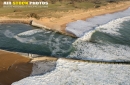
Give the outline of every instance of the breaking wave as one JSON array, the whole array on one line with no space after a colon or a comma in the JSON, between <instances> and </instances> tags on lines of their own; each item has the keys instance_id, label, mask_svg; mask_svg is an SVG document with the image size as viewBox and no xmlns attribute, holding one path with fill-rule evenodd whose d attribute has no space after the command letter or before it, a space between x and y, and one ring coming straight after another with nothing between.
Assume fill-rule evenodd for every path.
<instances>
[{"instance_id":1,"label":"breaking wave","mask_svg":"<svg viewBox=\"0 0 130 85\"><path fill-rule=\"evenodd\" d=\"M96 29L95 28L100 26L101 25L106 24L111 21L113 21L117 19L121 18L121 21L123 17L130 16L130 8L127 9L127 10L111 14L107 14L99 16L96 16L92 18L87 19L86 21L80 20L74 21L76 22L72 22L68 24L67 23L66 31L67 31L74 34L78 37L82 37L83 36L87 33L91 33L89 32ZM118 21L120 21L119 19Z\"/></svg>"},{"instance_id":2,"label":"breaking wave","mask_svg":"<svg viewBox=\"0 0 130 85\"><path fill-rule=\"evenodd\" d=\"M80 38L79 39L88 41L92 38L91 37L93 34L94 33L97 31L103 32L115 35L120 35L119 30L121 27L122 29L122 23L126 21L129 21L130 20L130 16L125 17L121 18L120 18L109 22L109 23L96 27L94 27L96 28L90 31L85 33L84 36L83 36Z\"/></svg>"},{"instance_id":3,"label":"breaking wave","mask_svg":"<svg viewBox=\"0 0 130 85\"><path fill-rule=\"evenodd\" d=\"M96 27L95 29L86 33L85 34L85 35L77 39L73 44L73 45L76 50L70 54L67 58L73 58L85 60L109 61L130 61L130 52L129 54L130 48L130 40L129 36L130 32L130 24L129 26L130 20L130 16L128 16L126 17L120 18L109 22L109 23Z\"/></svg>"}]
</instances>

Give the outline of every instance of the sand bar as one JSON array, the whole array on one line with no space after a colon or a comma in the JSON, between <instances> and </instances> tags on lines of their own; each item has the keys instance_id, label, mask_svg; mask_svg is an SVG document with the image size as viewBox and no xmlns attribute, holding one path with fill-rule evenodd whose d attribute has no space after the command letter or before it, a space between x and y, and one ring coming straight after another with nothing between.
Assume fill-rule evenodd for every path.
<instances>
[{"instance_id":1,"label":"sand bar","mask_svg":"<svg viewBox=\"0 0 130 85\"><path fill-rule=\"evenodd\" d=\"M125 1L123 2L124 1L117 3L106 4L108 5L104 6L103 6L99 8L94 8L88 9L84 10L86 9L81 9L71 10L67 12L64 12L64 14L60 12L57 13L62 14L63 14L62 17L58 18L53 17L49 18L45 17L41 17L41 19L37 20L33 18L10 18L3 16L5 17L0 17L0 20L3 21L9 20L13 22L14 19L14 21L21 20L18 22L23 22L23 21L27 23L29 21L27 20L32 20L36 23L41 24L39 25L47 28L45 29L54 30L52 31L57 31L63 34L76 37L74 34L66 32L66 25L71 22L73 22L79 20L86 20L87 18L91 18L95 16L106 14L108 14L116 12L122 11L130 7L130 1Z\"/></svg>"},{"instance_id":2,"label":"sand bar","mask_svg":"<svg viewBox=\"0 0 130 85\"><path fill-rule=\"evenodd\" d=\"M67 33L65 30L67 24L71 22L73 22L77 20L86 20L87 18L91 18L95 16L106 14L112 13L125 10L126 9L129 7L130 7L130 1L124 1L126 2L121 2L117 4L117 3L108 4L108 5L100 7L100 8L85 9L87 10L78 9L73 11L66 12L66 15L63 16L59 18L49 18L43 17L39 22L44 24L46 26L52 29L54 29L63 33Z\"/></svg>"},{"instance_id":3,"label":"sand bar","mask_svg":"<svg viewBox=\"0 0 130 85\"><path fill-rule=\"evenodd\" d=\"M1 51L0 49L0 85L9 85L13 82L17 81L30 75L32 71L32 68L33 64L31 63L29 63L31 59L29 58L24 57L18 54L12 53L5 51Z\"/></svg>"}]
</instances>

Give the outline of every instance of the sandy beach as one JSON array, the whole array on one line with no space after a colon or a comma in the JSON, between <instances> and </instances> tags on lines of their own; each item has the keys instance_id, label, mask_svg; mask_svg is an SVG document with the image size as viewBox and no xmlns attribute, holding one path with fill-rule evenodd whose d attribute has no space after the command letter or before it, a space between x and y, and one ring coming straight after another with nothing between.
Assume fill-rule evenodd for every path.
<instances>
[{"instance_id":1,"label":"sandy beach","mask_svg":"<svg viewBox=\"0 0 130 85\"><path fill-rule=\"evenodd\" d=\"M39 20L37 20L33 18L21 19L19 17L19 19L4 17L2 17L1 15L0 20L5 20L5 21L9 20L13 20L11 22L14 20L20 20L24 21L33 20L38 23L43 25L52 30L60 32L64 34L70 35L71 36L75 36L72 34L68 33L65 31L66 25L67 24L74 21L79 20L87 20L85 19L90 18L96 16L105 14L112 13L124 10L130 7L130 1L126 1L126 2L115 3L109 4L105 6L103 6L99 8L94 8L86 10L79 9L75 10L71 11L73 10L64 13L58 12L60 15L60 13L63 14L62 17L58 18L50 17L52 18L43 17ZM14 82L26 77L30 75L32 71L32 68L33 64L29 62L32 60L29 58L24 57L18 54L16 54L4 51L0 51L0 85L9 85Z\"/></svg>"},{"instance_id":2,"label":"sandy beach","mask_svg":"<svg viewBox=\"0 0 130 85\"><path fill-rule=\"evenodd\" d=\"M41 18L39 21L36 21L50 28L58 31L64 33L66 33L65 28L66 28L66 24L71 23L69 22L73 22L77 20L86 20L87 18L91 18L95 16L103 15L104 14L108 14L120 11L122 11L128 8L129 6L130 8L130 1L125 1L127 2L121 2L117 4L117 3L108 4L108 5L100 7L101 8L95 8L94 10L94 8L86 10L79 9L72 11L70 11L63 14L61 18L52 18L54 17L50 18L45 17Z\"/></svg>"},{"instance_id":3,"label":"sandy beach","mask_svg":"<svg viewBox=\"0 0 130 85\"><path fill-rule=\"evenodd\" d=\"M28 22L28 20L32 20L39 24L40 24L46 27L46 29L47 29L60 32L61 33L67 35L74 36L76 36L72 34L65 31L66 25L71 22L73 22L77 20L86 20L87 18L91 18L95 16L103 15L104 14L108 14L116 12L122 11L130 7L130 1L124 1L126 2L113 3L105 5L107 6L102 6L99 8L94 8L88 9L84 10L86 9L81 9L71 10L67 12L55 12L55 13L60 15L63 17L58 18L52 17L50 18L46 17L42 17L38 20L33 18L9 18L5 16L4 17L0 17L1 22L3 21L12 20L11 22L19 20L19 23L21 20L21 22L25 21L23 22Z\"/></svg>"},{"instance_id":4,"label":"sandy beach","mask_svg":"<svg viewBox=\"0 0 130 85\"><path fill-rule=\"evenodd\" d=\"M26 77L30 75L32 71L32 65L34 64L29 63L31 59L29 58L24 57L18 54L10 53L11 52L1 51L0 49L0 85L9 85L14 82Z\"/></svg>"}]
</instances>

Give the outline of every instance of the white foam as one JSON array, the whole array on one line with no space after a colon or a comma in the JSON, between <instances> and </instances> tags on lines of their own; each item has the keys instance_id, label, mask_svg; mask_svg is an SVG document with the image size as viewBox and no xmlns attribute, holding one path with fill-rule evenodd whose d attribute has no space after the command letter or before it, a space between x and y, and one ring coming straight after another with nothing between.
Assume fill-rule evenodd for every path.
<instances>
[{"instance_id":1,"label":"white foam","mask_svg":"<svg viewBox=\"0 0 130 85\"><path fill-rule=\"evenodd\" d=\"M96 30L92 30L92 31L85 33L85 35L81 38L79 38L83 41L90 41L92 34L96 32Z\"/></svg>"},{"instance_id":2,"label":"white foam","mask_svg":"<svg viewBox=\"0 0 130 85\"><path fill-rule=\"evenodd\" d=\"M90 32L88 31L92 30L93 23L92 25L92 23L88 23L84 21L80 20L78 20L78 21L67 24L66 31L67 31L74 34L78 37L84 36L82 35L86 32ZM84 32L84 33L83 34L83 32Z\"/></svg>"},{"instance_id":3,"label":"white foam","mask_svg":"<svg viewBox=\"0 0 130 85\"><path fill-rule=\"evenodd\" d=\"M37 34L39 35L36 36L46 37L48 36L44 35L46 33L51 33L51 31L47 31L43 29L33 29L35 30L31 30L20 33L13 37L16 38L19 42L23 43L27 43L36 44L40 44L38 45L42 44L46 44L48 43L44 40L40 39L41 40L34 38L37 37L33 34ZM37 33L41 33L43 34L39 34ZM21 37L24 36L26 37Z\"/></svg>"},{"instance_id":4,"label":"white foam","mask_svg":"<svg viewBox=\"0 0 130 85\"><path fill-rule=\"evenodd\" d=\"M19 33L18 36L26 35L27 36L34 35L32 34L43 32L45 30L39 29L33 29L35 30L30 30L25 32Z\"/></svg>"},{"instance_id":5,"label":"white foam","mask_svg":"<svg viewBox=\"0 0 130 85\"><path fill-rule=\"evenodd\" d=\"M61 36L60 36L56 38L55 39L53 35L52 39L51 37L48 43L49 43L49 49L50 49L52 53L51 56L62 56L63 53L67 53L71 51L72 50L72 46L70 46L71 42L71 40L70 42L68 38L64 38ZM62 47L64 46L62 45L66 45L67 46L68 44L69 47L67 49Z\"/></svg>"},{"instance_id":6,"label":"white foam","mask_svg":"<svg viewBox=\"0 0 130 85\"><path fill-rule=\"evenodd\" d=\"M87 33L92 30L96 27L107 23L110 21L120 18L127 16L130 16L130 8L128 8L128 9L122 12L112 13L114 14L109 14L98 16L96 16L92 18L90 18L85 21L80 20L73 22L72 22L68 24L67 23L66 31L74 34L78 37L82 37L85 33Z\"/></svg>"},{"instance_id":7,"label":"white foam","mask_svg":"<svg viewBox=\"0 0 130 85\"><path fill-rule=\"evenodd\" d=\"M76 40L77 41L88 41L92 38L91 37L93 34L94 33L97 31L108 33L112 35L117 35L115 36L120 35L121 35L119 32L120 28L122 28L122 24L125 20L126 21L130 20L130 16L125 17L121 18L120 18L109 22L109 23L102 25L99 26L94 29L92 29L92 30L85 33L84 36L81 37Z\"/></svg>"},{"instance_id":8,"label":"white foam","mask_svg":"<svg viewBox=\"0 0 130 85\"><path fill-rule=\"evenodd\" d=\"M19 42L24 43L36 44L40 44L39 45L44 43L43 40L36 40L36 38L35 37L31 37L27 38L28 37L24 38L18 36L13 37L16 38Z\"/></svg>"},{"instance_id":9,"label":"white foam","mask_svg":"<svg viewBox=\"0 0 130 85\"><path fill-rule=\"evenodd\" d=\"M13 34L10 30L6 30L4 33L5 36L9 38L13 38L14 36L14 32Z\"/></svg>"},{"instance_id":10,"label":"white foam","mask_svg":"<svg viewBox=\"0 0 130 85\"><path fill-rule=\"evenodd\" d=\"M75 58L85 60L95 60L99 61L97 60L108 61L114 61L112 60L117 61L130 61L130 55L129 57L130 53L130 48L127 46L116 44L102 44L94 43L83 41L80 40L79 42L77 39L77 41L73 43L73 45L76 49L75 51L70 54L67 58Z\"/></svg>"},{"instance_id":11,"label":"white foam","mask_svg":"<svg viewBox=\"0 0 130 85\"><path fill-rule=\"evenodd\" d=\"M84 36L81 37L76 40L73 44L73 45L76 49L75 51L68 56L68 58L74 58L86 60L96 60L111 61L115 60L116 61L128 61L126 60L130 61L130 57L129 54L130 56L129 50L130 52L130 48L129 46L125 46L117 44L118 45L114 44L101 44L88 42L86 42L90 40L93 33L97 31L108 33L115 36L115 35L118 36L120 35L119 31L122 27L122 23L125 21L126 21L130 20L130 16L125 17L121 18L111 21L108 23L104 25L101 25L90 31L85 33ZM94 17L94 20L93 19L89 19L93 21L96 20L95 19ZM109 14L107 15L105 16L113 16ZM97 19L99 18L98 16ZM95 22L96 24L96 21Z\"/></svg>"},{"instance_id":12,"label":"white foam","mask_svg":"<svg viewBox=\"0 0 130 85\"><path fill-rule=\"evenodd\" d=\"M126 21L130 20L130 16L125 17L121 18L120 18L112 21L104 25L102 25L98 27L96 27L96 31L97 29L98 31L108 33L114 35L120 35L119 31L122 26L122 24L125 20Z\"/></svg>"},{"instance_id":13,"label":"white foam","mask_svg":"<svg viewBox=\"0 0 130 85\"><path fill-rule=\"evenodd\" d=\"M44 61L37 61L33 63L33 67L32 71L31 76L37 75L44 74L47 72L49 72L55 69L56 63L56 61L46 61L42 60Z\"/></svg>"},{"instance_id":14,"label":"white foam","mask_svg":"<svg viewBox=\"0 0 130 85\"><path fill-rule=\"evenodd\" d=\"M56 68L55 70L50 72L51 73L46 73L45 75L33 76L25 78L19 81L12 84L13 85L34 85L32 84L39 85L129 85L130 83L129 78L130 80L130 67L129 65L113 64L98 64L100 63L93 64L95 63L79 62L71 60L59 59L58 59Z\"/></svg>"}]
</instances>

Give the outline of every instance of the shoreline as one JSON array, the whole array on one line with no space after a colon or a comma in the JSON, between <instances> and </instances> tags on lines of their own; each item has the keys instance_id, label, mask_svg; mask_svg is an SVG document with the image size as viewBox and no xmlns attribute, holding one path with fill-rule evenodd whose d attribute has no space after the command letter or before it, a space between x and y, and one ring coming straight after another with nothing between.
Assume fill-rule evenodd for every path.
<instances>
[{"instance_id":1,"label":"shoreline","mask_svg":"<svg viewBox=\"0 0 130 85\"><path fill-rule=\"evenodd\" d=\"M57 32L61 34L62 34L73 37L75 38L76 36L70 33L64 32L59 31L55 29L52 29L44 25L42 24L44 23L38 22L40 21L33 18L27 19L16 19L12 18L14 19L10 18L2 18L0 17L1 18L0 23L1 24L15 23L19 23L26 24L36 27L43 29L47 29L48 30Z\"/></svg>"},{"instance_id":2,"label":"shoreline","mask_svg":"<svg viewBox=\"0 0 130 85\"><path fill-rule=\"evenodd\" d=\"M129 1L122 2L124 1L117 3L119 4L115 3L109 4L105 6L103 6L99 8L93 8L86 10L88 9L84 10L80 9L74 10L72 12L72 10L68 12L63 12L67 14L59 18L50 17L52 18L42 17L41 19L37 20L33 18L24 18L26 19L20 18L12 18L4 17L0 17L1 21L0 19L0 24L3 20L4 21L3 23L8 21L9 22L21 22L25 24L30 24L31 22L31 21L39 25L35 26L38 27L44 27L44 28L49 30L58 32L62 34L67 35L74 37L76 37L75 35L66 31L67 24L68 24L75 21L80 20L87 20L89 18L93 18L93 17L107 14L111 14L113 13L122 11L128 9L130 6L130 1Z\"/></svg>"},{"instance_id":3,"label":"shoreline","mask_svg":"<svg viewBox=\"0 0 130 85\"><path fill-rule=\"evenodd\" d=\"M79 20L87 20L89 18L93 18L93 17L107 14L111 14L117 12L123 11L129 8L130 6L130 1L127 1L123 2L119 2L117 5L116 3L105 5L107 6L101 6L103 7L93 9L92 7L92 9L84 10L75 10L73 13L73 11L67 14L69 14L68 16L64 16L60 18L42 18L39 22L52 29L54 29L60 31L62 33L69 33L67 32L66 32L65 28L67 27L66 25L72 22Z\"/></svg>"},{"instance_id":4,"label":"shoreline","mask_svg":"<svg viewBox=\"0 0 130 85\"><path fill-rule=\"evenodd\" d=\"M32 19L34 18L25 19L21 19L7 18L3 18L1 17L0 23L17 23L30 24L30 23L32 20L41 26L41 25L45 28L49 30L60 32L62 34L63 34L75 37L76 36L70 33L67 33L65 30L67 24L71 22L73 22L77 20L85 20L92 17L101 15L113 13L125 10L130 7L130 0L128 4L127 2L122 4L121 6L117 7L117 9L112 10L112 8L106 11L103 10L107 10L103 7L95 9L91 9L84 12L83 11L85 10L76 10L81 13L73 15L76 11L69 14L71 15L69 16L64 16L60 18L41 18L40 20ZM27 77L31 74L33 66L32 64L34 64L33 62L45 61L45 62L49 61L53 61L56 62L56 61L61 58L49 57L41 56L41 58L31 58L24 56L23 56L17 52L8 51L6 50L1 50L0 48L0 58L3 58L0 63L2 63L1 65L2 68L0 68L0 75L1 73L0 80L1 80L0 83L1 85L1 81L6 83L10 83L10 79L9 81L4 78L4 76L9 76L16 77L14 75L16 71L15 70L16 66L20 66L18 71L21 72L22 75L24 73L20 71L20 70L25 68L25 72L27 72L24 77ZM66 59L66 60L71 60L78 62L90 62L91 64L91 61L82 60L70 59ZM4 64L10 64L7 66L2 66L2 65L4 62L8 62ZM14 78L16 79L15 81L22 79L23 77L17 77L19 78ZM107 64L115 64L112 62L104 62ZM20 61L16 63L17 60L21 60ZM48 71L52 70L53 69L48 69ZM13 56L17 56L15 57L13 59ZM119 64L119 62L115 63L118 64ZM55 64L54 62L54 66L55 68ZM16 76L18 76L21 74L19 73L20 74ZM118 6L120 4L119 2ZM94 13L93 14L93 15L90 14ZM15 62L16 64L16 65L14 64ZM32 23L31 25L33 26ZM7 58L10 57L9 59ZM12 60L12 63L9 62L11 62ZM105 7L107 7L106 5ZM95 63L97 63L96 61ZM98 63L100 63L99 61ZM102 63L104 63L103 61ZM121 9L118 9L119 8ZM22 59L23 58L25 59ZM122 65L122 62L121 63ZM13 65L15 66L12 66ZM20 68L21 67L23 68ZM14 83L14 80L13 81Z\"/></svg>"}]
</instances>

